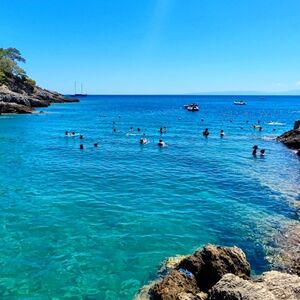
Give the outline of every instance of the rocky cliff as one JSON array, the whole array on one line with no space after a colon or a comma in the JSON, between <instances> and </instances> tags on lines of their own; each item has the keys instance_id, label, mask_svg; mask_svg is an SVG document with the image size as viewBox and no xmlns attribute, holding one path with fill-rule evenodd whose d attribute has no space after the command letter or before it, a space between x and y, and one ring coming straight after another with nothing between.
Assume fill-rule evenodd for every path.
<instances>
[{"instance_id":1,"label":"rocky cliff","mask_svg":"<svg viewBox=\"0 0 300 300\"><path fill-rule=\"evenodd\" d=\"M17 77L11 76L5 79L0 86L0 113L30 113L34 112L34 108L41 107L46 107L53 103L77 102L80 100L73 98L68 98L59 93L50 91L36 86L30 82L25 81Z\"/></svg>"}]
</instances>

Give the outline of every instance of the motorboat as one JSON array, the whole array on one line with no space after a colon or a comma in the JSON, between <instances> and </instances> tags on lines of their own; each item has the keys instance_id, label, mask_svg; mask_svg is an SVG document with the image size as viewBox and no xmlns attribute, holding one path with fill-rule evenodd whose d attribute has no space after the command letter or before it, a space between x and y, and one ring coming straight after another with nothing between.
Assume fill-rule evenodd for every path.
<instances>
[{"instance_id":1,"label":"motorboat","mask_svg":"<svg viewBox=\"0 0 300 300\"><path fill-rule=\"evenodd\" d=\"M199 104L194 103L190 104L184 105L184 108L187 109L187 110L192 112L199 111L199 106L197 105Z\"/></svg>"},{"instance_id":2,"label":"motorboat","mask_svg":"<svg viewBox=\"0 0 300 300\"><path fill-rule=\"evenodd\" d=\"M239 100L241 101L234 101L234 104L237 105L246 105L247 103L243 101Z\"/></svg>"}]
</instances>

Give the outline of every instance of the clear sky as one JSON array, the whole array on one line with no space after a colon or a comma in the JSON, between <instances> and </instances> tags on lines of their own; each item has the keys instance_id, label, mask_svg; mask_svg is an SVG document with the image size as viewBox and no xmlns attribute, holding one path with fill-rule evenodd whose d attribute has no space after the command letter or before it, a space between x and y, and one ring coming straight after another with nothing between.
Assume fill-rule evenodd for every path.
<instances>
[{"instance_id":1,"label":"clear sky","mask_svg":"<svg viewBox=\"0 0 300 300\"><path fill-rule=\"evenodd\" d=\"M300 89L300 0L62 0L0 0L0 47L17 47L27 59L25 68L30 76L38 81L38 85L66 93L72 93L74 89L74 81L82 82L86 92L97 94L139 94L186 93L236 91L275 91Z\"/></svg>"}]
</instances>

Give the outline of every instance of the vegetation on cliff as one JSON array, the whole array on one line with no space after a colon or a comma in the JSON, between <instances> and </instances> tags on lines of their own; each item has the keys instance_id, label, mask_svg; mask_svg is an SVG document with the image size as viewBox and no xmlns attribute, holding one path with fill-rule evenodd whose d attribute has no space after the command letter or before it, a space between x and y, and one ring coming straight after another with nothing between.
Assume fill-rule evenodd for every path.
<instances>
[{"instance_id":1,"label":"vegetation on cliff","mask_svg":"<svg viewBox=\"0 0 300 300\"><path fill-rule=\"evenodd\" d=\"M27 61L23 58L19 50L15 48L0 48L0 113L29 113L34 111L34 107L47 107L52 103L75 102L79 101L76 99L69 99L58 93L43 89L37 86L35 81L27 76L25 70L18 65Z\"/></svg>"}]
</instances>

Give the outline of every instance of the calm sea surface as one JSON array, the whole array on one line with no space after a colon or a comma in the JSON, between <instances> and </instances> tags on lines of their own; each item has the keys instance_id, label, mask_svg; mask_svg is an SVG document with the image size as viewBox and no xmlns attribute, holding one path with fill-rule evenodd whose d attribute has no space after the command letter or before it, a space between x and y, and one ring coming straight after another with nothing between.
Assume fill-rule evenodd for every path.
<instances>
[{"instance_id":1,"label":"calm sea surface","mask_svg":"<svg viewBox=\"0 0 300 300\"><path fill-rule=\"evenodd\" d=\"M249 104L245 106L232 105L236 97L208 96L191 97L183 96L92 96L83 98L79 104L54 105L44 110L45 114L36 115L0 116L0 298L29 300L64 299L131 299L141 286L154 279L161 262L166 258L178 254L187 254L207 243L238 246L244 248L255 274L267 270L270 266L266 258L272 251L272 241L283 225L299 221L299 216L292 202L300 200L300 161L289 149L271 139L293 127L293 121L300 118L300 97L242 97ZM141 128L151 142L140 147L138 135L126 136L130 127ZM266 157L253 158L251 152L254 144L266 149ZM183 105L190 102L198 102L201 110L195 113L184 111ZM168 128L163 137L168 146L162 149L157 146L162 125ZM66 130L79 132L85 135L84 141L64 135ZM250 127L259 120L264 128L261 132ZM202 136L202 131L209 127L210 134L207 139ZM269 121L282 122L283 126L267 125ZM226 136L221 140L219 133L222 128ZM92 146L96 142L100 143L98 149ZM79 150L81 141L86 149Z\"/></svg>"}]
</instances>

